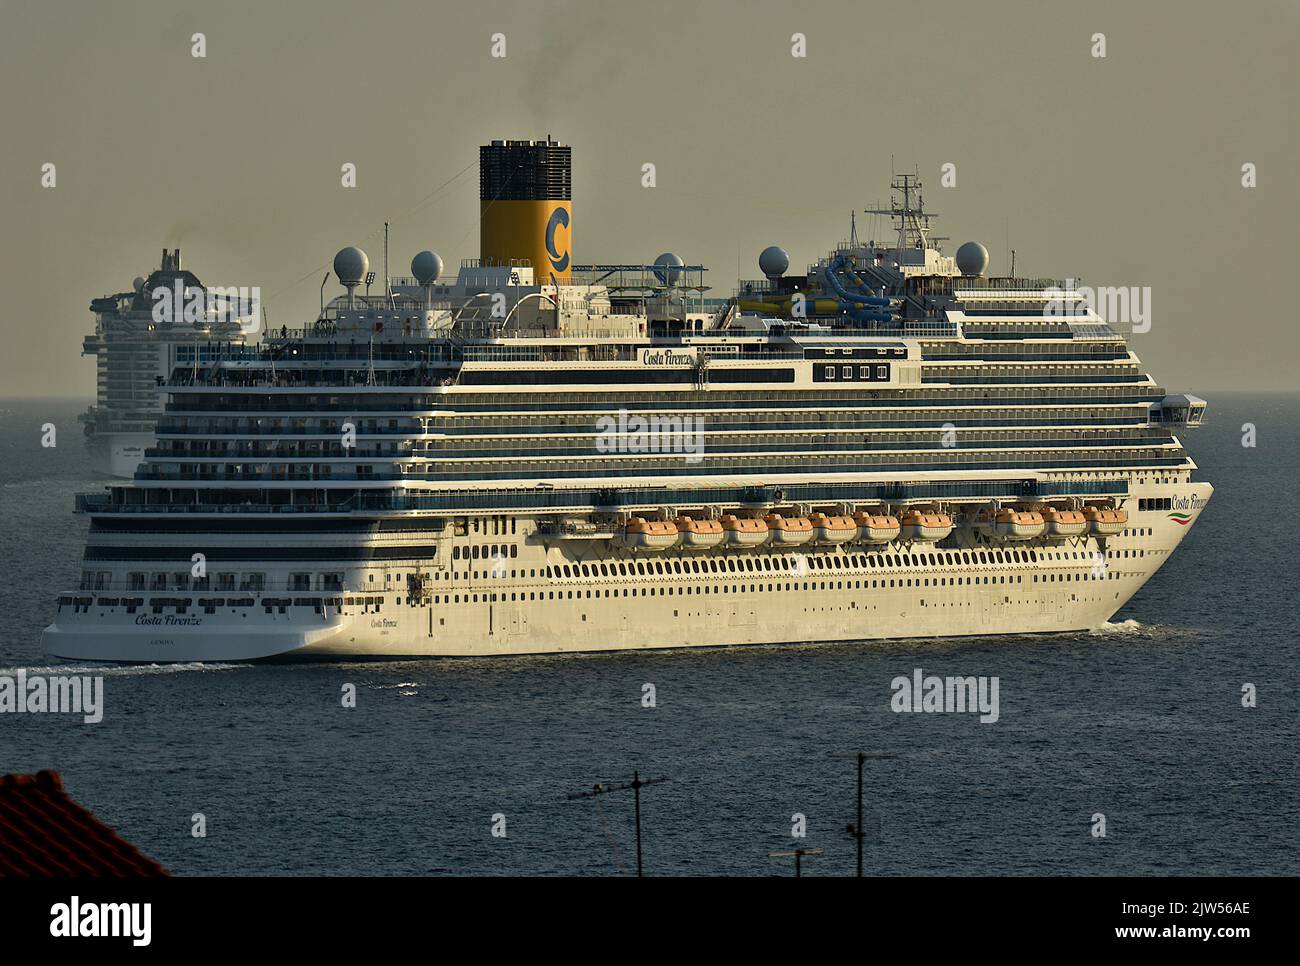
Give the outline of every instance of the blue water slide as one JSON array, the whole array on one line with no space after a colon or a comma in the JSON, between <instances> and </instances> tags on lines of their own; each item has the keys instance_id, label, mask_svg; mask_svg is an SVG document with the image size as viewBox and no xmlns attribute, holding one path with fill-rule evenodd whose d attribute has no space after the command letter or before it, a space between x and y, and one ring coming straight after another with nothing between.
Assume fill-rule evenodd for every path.
<instances>
[{"instance_id":1,"label":"blue water slide","mask_svg":"<svg viewBox=\"0 0 1300 966\"><path fill-rule=\"evenodd\" d=\"M889 298L872 295L861 284L853 270L847 255L841 254L832 261L825 272L825 280L840 300L840 309L856 320L886 322L893 321L893 316L887 312L872 312L869 307L884 308L890 306L891 302ZM841 271L850 274L860 291L854 292L845 287L838 275Z\"/></svg>"}]
</instances>

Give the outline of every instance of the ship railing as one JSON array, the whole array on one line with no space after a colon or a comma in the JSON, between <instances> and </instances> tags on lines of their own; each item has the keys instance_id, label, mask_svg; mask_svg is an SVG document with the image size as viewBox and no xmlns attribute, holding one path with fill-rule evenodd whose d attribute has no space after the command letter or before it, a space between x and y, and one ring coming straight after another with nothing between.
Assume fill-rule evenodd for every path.
<instances>
[{"instance_id":1,"label":"ship railing","mask_svg":"<svg viewBox=\"0 0 1300 966\"><path fill-rule=\"evenodd\" d=\"M348 378L324 379L296 379L293 372L281 373L273 377L258 378L238 373L234 377L204 378L196 379L180 377L164 383L165 388L197 387L234 390L245 389L283 388L288 389L330 387L353 389L411 388L416 387L429 388L447 384L443 378L436 378L430 373L421 373L409 366L401 370L376 367L371 374L361 374L361 368L346 370ZM345 370L339 370L342 376Z\"/></svg>"},{"instance_id":2,"label":"ship railing","mask_svg":"<svg viewBox=\"0 0 1300 966\"><path fill-rule=\"evenodd\" d=\"M985 276L965 276L953 280L952 289L953 295L959 297L964 294L973 294L984 297L992 293L1023 298L1041 298L1047 289L1058 289L1064 292L1073 292L1080 281L1074 280L1073 285L1067 285L1068 280L1051 278L1032 278Z\"/></svg>"},{"instance_id":3,"label":"ship railing","mask_svg":"<svg viewBox=\"0 0 1300 966\"><path fill-rule=\"evenodd\" d=\"M836 324L836 317L810 317L805 320L772 319L770 328L764 329L728 328L719 332L729 337L753 337L757 338L786 337L809 339L863 338L898 339L928 336L943 337L957 337L960 333L960 326L956 323L937 321L894 323L883 323L877 326L847 326Z\"/></svg>"},{"instance_id":4,"label":"ship railing","mask_svg":"<svg viewBox=\"0 0 1300 966\"><path fill-rule=\"evenodd\" d=\"M580 512L596 508L728 506L850 502L966 501L996 498L1017 498L1124 496L1130 491L1127 479L1048 481L1029 479L1007 479L987 481L946 481L905 483L875 482L832 484L789 483L746 487L702 487L632 486L608 488L515 488L496 490L471 489L396 496L380 492L354 495L345 501L286 504L219 503L173 505L137 504L105 506L93 511L162 515L181 514L407 513L416 512L443 514L467 511L499 511Z\"/></svg>"},{"instance_id":5,"label":"ship railing","mask_svg":"<svg viewBox=\"0 0 1300 966\"><path fill-rule=\"evenodd\" d=\"M737 294L739 298L745 298L757 295L767 295L778 292L780 287L777 283L766 279L743 279L738 281Z\"/></svg>"},{"instance_id":6,"label":"ship railing","mask_svg":"<svg viewBox=\"0 0 1300 966\"><path fill-rule=\"evenodd\" d=\"M569 325L562 328L552 326L522 327L505 327L499 322L468 320L462 319L456 323L454 331L456 336L466 339L525 339L546 340L569 339L626 339L629 334L626 328L610 328L580 324ZM619 316L623 313L612 310L608 313L609 317Z\"/></svg>"},{"instance_id":7,"label":"ship railing","mask_svg":"<svg viewBox=\"0 0 1300 966\"><path fill-rule=\"evenodd\" d=\"M1145 425L1147 417L1145 410L1139 414L1111 416L1096 414L1062 417L1037 416L1033 418L994 419L982 417L971 426L982 429L1025 428L1086 425L1101 428L1114 426ZM300 427L215 429L209 426L180 427L160 423L155 432L160 436L182 436L223 437L266 436L295 440L315 437L332 440L337 439L340 431L337 427L329 429ZM433 417L427 430L420 427L393 428L379 427L368 429L358 426L358 438L380 435L399 435L411 438L410 446L420 439L483 435L481 428L443 426L438 417ZM822 431L851 432L865 430L895 431L901 428L899 421L866 418L801 421L792 415L789 425L802 430L806 424ZM719 421L715 419L710 421L714 430L737 433L768 432L782 427L770 421ZM157 452L146 451L146 455L172 459L188 456L197 459L222 458L231 454L216 451L183 453L158 448ZM545 429L530 427L529 432L546 433L563 433L572 430L568 424L556 422ZM919 428L940 427L949 420L941 418L915 424Z\"/></svg>"},{"instance_id":8,"label":"ship railing","mask_svg":"<svg viewBox=\"0 0 1300 966\"><path fill-rule=\"evenodd\" d=\"M1122 329L1131 333L1132 327L1131 323L1100 321L1086 321L1084 322L1070 322L1069 327L1074 341L1087 342L1113 341L1123 339Z\"/></svg>"},{"instance_id":9,"label":"ship railing","mask_svg":"<svg viewBox=\"0 0 1300 966\"><path fill-rule=\"evenodd\" d=\"M338 443L332 444L332 449L316 452L291 451L287 449L266 451L236 450L221 451L211 450L197 451L179 450L157 447L147 447L144 452L144 459L172 462L196 462L202 465L215 460L245 463L287 460L306 461L340 460L345 461L406 459L412 457L442 455L441 449L426 454L415 450L413 442L402 442L403 449L398 452L370 448L344 447ZM200 479L218 479L217 474L201 474ZM419 435L418 431L412 431L412 435Z\"/></svg>"},{"instance_id":10,"label":"ship railing","mask_svg":"<svg viewBox=\"0 0 1300 966\"><path fill-rule=\"evenodd\" d=\"M1100 332L1083 338L1076 338L1069 326L1052 328L1047 326L1008 328L1004 327L996 327L996 323L988 323L983 320L975 321L967 319L964 325L965 333L969 339L982 340L1012 340L1059 339L1086 342L1115 341L1122 338L1117 334L1103 336Z\"/></svg>"},{"instance_id":11,"label":"ship railing","mask_svg":"<svg viewBox=\"0 0 1300 966\"><path fill-rule=\"evenodd\" d=\"M383 413L383 418L442 418L455 414L444 400L431 397L422 401L417 398L385 403L321 403L308 407L299 404L280 406L274 411L280 418L303 418L325 414L342 417L351 414ZM1079 390L1075 395L1053 400L1057 405L1123 405L1150 402L1160 398L1166 393L1157 385L1098 384L1070 387ZM214 415L268 418L271 411L233 399L213 407L168 404L164 409L169 418L203 419ZM983 408L1025 405L1031 391L1008 385L1004 387L1011 395L978 396L978 404ZM826 396L821 390L794 390L783 393L781 401L801 410L813 407L825 408ZM516 403L512 400L509 404L517 411L529 414L554 410L556 403L548 401ZM932 395L919 395L909 402L913 405L951 405L942 387ZM720 405L715 401L703 400L697 403L674 403L676 408L711 409ZM588 410L609 408L606 402L598 404L585 403L571 407ZM198 430L160 429L160 433L190 433ZM229 431L233 435L258 433L253 429ZM882 403L867 401L858 405L873 409ZM886 405L897 406L896 397L886 397ZM635 399L636 408L645 408L645 399ZM365 435L382 430L364 430ZM266 429L271 435L278 431Z\"/></svg>"},{"instance_id":12,"label":"ship railing","mask_svg":"<svg viewBox=\"0 0 1300 966\"><path fill-rule=\"evenodd\" d=\"M809 471L815 465L829 472L907 472L1017 470L1037 468L1054 471L1073 469L1093 470L1113 466L1168 467L1186 465L1185 455L1163 456L1136 454L1124 448L1112 453L1102 450L1090 451L1086 459L1074 456L1058 459L1017 460L1018 450L1007 450L1005 458L988 459L986 453L957 453L939 460L907 462L914 455L903 450L893 453L845 453L843 457L825 457L817 463L802 453L779 464L769 464L769 470L783 472ZM136 481L221 484L242 482L295 484L372 482L387 483L471 480L510 480L536 475L537 467L531 460L513 465L501 458L486 456L476 459L440 462L435 473L421 474L398 472L348 473L344 467L337 474L287 475L265 471L213 475L190 473L170 473L152 469L135 473ZM650 454L660 462L649 472L665 476L699 476L700 466L674 464L681 454ZM577 469L546 468L547 478L582 479L594 475L590 464ZM741 474L752 471L752 466L709 463L706 471L717 474ZM610 467L611 475L629 476L635 471ZM496 463L500 467L487 471L475 463ZM749 454L722 453L716 459ZM569 465L591 461L569 460Z\"/></svg>"},{"instance_id":13,"label":"ship railing","mask_svg":"<svg viewBox=\"0 0 1300 966\"><path fill-rule=\"evenodd\" d=\"M180 426L174 423L159 422L155 425L151 423L147 428L162 436L176 435L189 436L201 435L206 436L317 436L336 439L341 431L341 426L309 428L304 426L223 427L219 428L213 425L202 425ZM426 434L419 425L401 427L363 426L360 421L354 421L357 437L381 435L416 436ZM161 452L157 455L169 455Z\"/></svg>"},{"instance_id":14,"label":"ship railing","mask_svg":"<svg viewBox=\"0 0 1300 966\"><path fill-rule=\"evenodd\" d=\"M956 376L923 371L921 382L926 385L982 385L986 386L1036 384L1064 385L1069 384L1087 385L1096 384L1127 384L1144 385L1149 384L1150 378L1146 373L1118 374L1087 374L1009 376L1001 375L967 376Z\"/></svg>"},{"instance_id":15,"label":"ship railing","mask_svg":"<svg viewBox=\"0 0 1300 966\"><path fill-rule=\"evenodd\" d=\"M431 399L423 400L410 398L415 394L404 394L400 401L368 403L319 403L308 407L286 396L285 405L277 405L276 409L270 410L261 405L251 404L241 397L219 400L219 404L207 407L169 403L163 409L168 416L183 415L192 418L202 418L209 413L243 417L257 415L268 419L271 413L310 414L314 415L325 414L376 413L395 414L392 418L411 418L405 414L414 413L436 413L442 404ZM416 387L422 389L432 389L437 387ZM282 416L279 418L298 418L294 416ZM547 407L554 405L548 402Z\"/></svg>"},{"instance_id":16,"label":"ship railing","mask_svg":"<svg viewBox=\"0 0 1300 966\"><path fill-rule=\"evenodd\" d=\"M340 460L404 461L414 459L468 459L586 455L595 453L604 428L597 418L586 424L571 423L541 431L526 445L519 445L511 433L492 439L468 441L466 437L482 435L473 431L427 434L414 430L393 449L343 447L337 442L325 444L328 448L311 451L293 450L292 444L257 450L239 448L194 450L157 447L146 449L145 457L173 462L212 461L251 463L285 460L305 461ZM896 426L875 427L819 421L798 426L794 434L785 434L787 427L768 424L712 425L712 455L753 452L794 452L830 448L881 454L895 450L934 449L939 445L933 431ZM1013 451L1019 449L1087 445L1126 446L1139 444L1159 434L1158 429L1145 426L1146 416L1135 416L1119 423L1122 428L1140 427L1138 434L1121 435L1104 432L1115 420L1062 431L1058 426L1078 424L1079 420L1045 420L1034 426L1039 435L1017 440L997 439L1001 424L981 423L969 425L966 449ZM861 433L883 427L887 434L881 438L864 438ZM562 432L564 440L544 438Z\"/></svg>"},{"instance_id":17,"label":"ship railing","mask_svg":"<svg viewBox=\"0 0 1300 966\"><path fill-rule=\"evenodd\" d=\"M156 595L180 593L206 595L232 595L278 593L290 593L297 594L346 593L350 594L406 592L407 583L394 584L390 583L364 590L345 587L341 581L306 587L292 581L265 580L256 584L240 584L236 586L219 586L177 583L173 577L162 586L148 579L143 586L126 578L116 578L96 579L88 585L85 581L76 589L80 592L121 595ZM141 606L150 606L154 603L147 598Z\"/></svg>"}]
</instances>

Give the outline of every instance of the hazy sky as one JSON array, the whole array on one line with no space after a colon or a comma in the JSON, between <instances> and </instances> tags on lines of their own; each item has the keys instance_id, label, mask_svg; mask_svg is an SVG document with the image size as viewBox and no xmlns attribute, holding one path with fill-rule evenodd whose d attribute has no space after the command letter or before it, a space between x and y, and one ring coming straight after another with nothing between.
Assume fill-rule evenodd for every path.
<instances>
[{"instance_id":1,"label":"hazy sky","mask_svg":"<svg viewBox=\"0 0 1300 966\"><path fill-rule=\"evenodd\" d=\"M0 262L7 267L0 394L93 396L94 364L78 355L92 297L124 290L171 246L207 284L260 285L273 326L314 318L321 275L338 247L359 243L382 271L382 221L392 221L392 272L405 275L413 252L431 246L453 267L478 254L476 147L487 139L554 137L573 146L575 261L648 261L667 249L710 266L715 295L730 294L737 273L754 278L758 251L781 243L799 268L847 236L848 211L887 200L891 165L920 172L950 253L965 239L983 240L1003 273L1009 237L1020 274L1081 278L1086 284L1152 287L1152 329L1132 342L1159 382L1171 389L1294 388L1300 333L1294 294L1300 244L1297 97L1300 86L1300 4L1293 0L1230 2L776 2L438 2L88 2L0 0ZM957 187L939 188L940 165L957 165ZM358 188L339 185L344 162L358 165ZM1258 188L1241 187L1241 165L1257 165ZM792 33L807 35L807 58L791 57ZM641 165L656 164L658 187L641 187ZM41 188L41 165L56 164L57 187ZM191 57L193 33L206 34L207 58ZM491 58L492 34L506 34L506 58ZM1106 59L1091 57L1093 33L1106 34Z\"/></svg>"}]
</instances>

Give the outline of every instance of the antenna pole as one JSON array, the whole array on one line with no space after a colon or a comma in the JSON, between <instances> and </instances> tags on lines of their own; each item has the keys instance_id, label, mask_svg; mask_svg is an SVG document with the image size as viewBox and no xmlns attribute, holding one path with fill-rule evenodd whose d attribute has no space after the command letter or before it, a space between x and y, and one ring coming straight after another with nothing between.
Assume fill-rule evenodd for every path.
<instances>
[{"instance_id":1,"label":"antenna pole","mask_svg":"<svg viewBox=\"0 0 1300 966\"><path fill-rule=\"evenodd\" d=\"M903 209L899 219L898 252L900 264L904 257L902 253L906 246L906 236L908 213L910 206L910 187L907 181L907 175L902 176Z\"/></svg>"},{"instance_id":2,"label":"antenna pole","mask_svg":"<svg viewBox=\"0 0 1300 966\"><path fill-rule=\"evenodd\" d=\"M634 791L635 807L636 846L637 864L637 877L643 877L642 840L641 823L640 790L642 786L639 776L639 771L634 770L634 777L632 785Z\"/></svg>"},{"instance_id":3,"label":"antenna pole","mask_svg":"<svg viewBox=\"0 0 1300 966\"><path fill-rule=\"evenodd\" d=\"M856 874L859 878L863 877L863 845L865 834L863 827L863 796L864 764L868 759L875 760L891 759L897 756L890 753L864 753L859 751L853 756L856 760L856 774L857 778L856 793L856 823L848 825L847 832L856 840ZM836 757L850 757L846 755Z\"/></svg>"},{"instance_id":4,"label":"antenna pole","mask_svg":"<svg viewBox=\"0 0 1300 966\"><path fill-rule=\"evenodd\" d=\"M389 221L384 221L384 264L385 296L386 300L391 294L389 267Z\"/></svg>"},{"instance_id":5,"label":"antenna pole","mask_svg":"<svg viewBox=\"0 0 1300 966\"><path fill-rule=\"evenodd\" d=\"M865 757L860 751L857 756L857 799L855 835L856 843L856 876L859 878L863 877L863 831L862 827L863 815L863 769Z\"/></svg>"}]
</instances>

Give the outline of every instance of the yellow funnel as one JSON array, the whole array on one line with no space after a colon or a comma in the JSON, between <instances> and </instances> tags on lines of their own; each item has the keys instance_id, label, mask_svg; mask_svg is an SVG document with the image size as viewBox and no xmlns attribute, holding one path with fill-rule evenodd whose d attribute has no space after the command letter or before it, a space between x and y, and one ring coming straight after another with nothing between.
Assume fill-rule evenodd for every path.
<instances>
[{"instance_id":1,"label":"yellow funnel","mask_svg":"<svg viewBox=\"0 0 1300 966\"><path fill-rule=\"evenodd\" d=\"M480 148L480 205L481 258L484 264L508 265L526 260L533 268L534 284L567 283L571 275L571 148L548 139L544 141L495 141Z\"/></svg>"}]
</instances>

